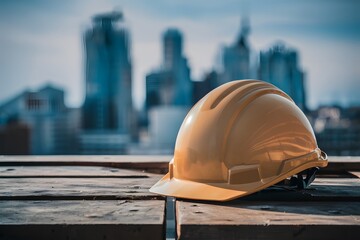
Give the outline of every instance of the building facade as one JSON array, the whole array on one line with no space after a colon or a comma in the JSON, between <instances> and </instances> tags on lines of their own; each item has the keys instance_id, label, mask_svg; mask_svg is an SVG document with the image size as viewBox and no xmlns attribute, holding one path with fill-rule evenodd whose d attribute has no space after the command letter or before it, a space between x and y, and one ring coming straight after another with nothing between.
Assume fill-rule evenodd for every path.
<instances>
[{"instance_id":1,"label":"building facade","mask_svg":"<svg viewBox=\"0 0 360 240\"><path fill-rule=\"evenodd\" d=\"M172 72L163 70L163 71L152 72L146 76L146 97L145 108L148 110L155 106L166 105L172 105L174 102L174 94L175 90L174 85L175 80L174 76Z\"/></svg>"},{"instance_id":2,"label":"building facade","mask_svg":"<svg viewBox=\"0 0 360 240\"><path fill-rule=\"evenodd\" d=\"M304 73L300 68L298 62L298 56L297 51L289 48L286 48L284 44L278 43L271 48L267 51L262 51L260 54L260 59L259 68L258 72L260 80L266 81L276 86L288 94L294 101L302 110L306 110L306 105L304 83Z\"/></svg>"},{"instance_id":3,"label":"building facade","mask_svg":"<svg viewBox=\"0 0 360 240\"><path fill-rule=\"evenodd\" d=\"M172 104L179 106L190 106L192 103L192 83L190 75L190 69L188 65L187 59L183 53L183 37L180 31L176 29L168 29L163 35L163 42L164 60L163 64L164 70L170 72L173 76L173 95Z\"/></svg>"},{"instance_id":4,"label":"building facade","mask_svg":"<svg viewBox=\"0 0 360 240\"><path fill-rule=\"evenodd\" d=\"M163 50L163 60L159 70L149 73L146 77L146 92L145 111L148 136L148 141L150 144L145 148L153 148L152 153L172 153L175 144L176 136L182 122L193 102L193 83L190 76L190 69L188 65L187 60L183 53L183 37L181 33L178 29L167 29L162 36ZM135 151L139 152L140 148Z\"/></svg>"},{"instance_id":5,"label":"building facade","mask_svg":"<svg viewBox=\"0 0 360 240\"><path fill-rule=\"evenodd\" d=\"M323 106L309 113L308 117L314 129L317 141L319 147L329 155L336 156L360 156L360 107L353 107L345 108L338 106Z\"/></svg>"},{"instance_id":6,"label":"building facade","mask_svg":"<svg viewBox=\"0 0 360 240\"><path fill-rule=\"evenodd\" d=\"M130 39L129 32L123 24L123 15L119 12L113 12L111 13L98 15L93 18L93 27L86 32L84 37L85 51L85 64L86 92L85 101L83 107L83 113L82 126L84 130L112 130L124 133L131 133L133 119L132 88L132 70L130 50Z\"/></svg>"},{"instance_id":7,"label":"building facade","mask_svg":"<svg viewBox=\"0 0 360 240\"><path fill-rule=\"evenodd\" d=\"M80 125L80 115L78 109L71 109L66 107L64 103L64 91L60 89L48 85L36 91L25 91L4 104L0 108L0 119L4 133L12 129L17 125L17 129L21 126L25 125L29 130L30 134L30 144L28 153L41 155L46 154L72 154L77 153L77 135ZM4 124L7 122L13 124ZM22 138L17 141L21 142ZM23 135L20 132L19 136Z\"/></svg>"},{"instance_id":8,"label":"building facade","mask_svg":"<svg viewBox=\"0 0 360 240\"><path fill-rule=\"evenodd\" d=\"M152 107L164 105L183 106L191 107L192 101L192 83L190 75L190 69L188 65L187 60L183 53L183 38L181 32L176 29L168 29L163 35L163 62L159 70L149 73L146 77L146 100L145 105L146 111L149 111Z\"/></svg>"},{"instance_id":9,"label":"building facade","mask_svg":"<svg viewBox=\"0 0 360 240\"><path fill-rule=\"evenodd\" d=\"M207 73L206 73L202 81L194 81L193 84L193 104L195 104L203 97L212 90L217 87L217 85L219 81L219 74L214 70L211 71Z\"/></svg>"},{"instance_id":10,"label":"building facade","mask_svg":"<svg viewBox=\"0 0 360 240\"><path fill-rule=\"evenodd\" d=\"M222 60L222 75L219 79L219 85L235 80L248 79L252 77L251 74L250 57L251 53L250 48L248 41L248 37L250 30L249 23L247 19L243 19L241 25L241 29L239 34L235 42L231 45L227 46L223 49Z\"/></svg>"}]
</instances>

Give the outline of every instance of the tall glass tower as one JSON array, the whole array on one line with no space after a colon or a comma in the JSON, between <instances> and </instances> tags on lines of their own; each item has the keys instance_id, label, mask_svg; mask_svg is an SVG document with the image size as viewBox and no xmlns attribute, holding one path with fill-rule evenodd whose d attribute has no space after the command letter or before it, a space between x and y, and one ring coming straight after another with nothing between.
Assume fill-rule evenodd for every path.
<instances>
[{"instance_id":1,"label":"tall glass tower","mask_svg":"<svg viewBox=\"0 0 360 240\"><path fill-rule=\"evenodd\" d=\"M164 55L163 62L164 71L170 72L173 77L173 92L174 94L172 104L175 105L186 106L190 106L192 102L192 83L190 77L190 70L186 58L183 54L183 38L181 33L179 30L170 28L163 35L163 51Z\"/></svg>"},{"instance_id":2,"label":"tall glass tower","mask_svg":"<svg viewBox=\"0 0 360 240\"><path fill-rule=\"evenodd\" d=\"M122 25L123 17L122 12L113 12L111 13L96 15L93 19L93 24L92 28L86 31L84 38L85 50L86 92L86 96L83 108L83 128L86 130L117 130L123 133L129 133L133 108L132 105L131 82L131 63L129 34L126 28Z\"/></svg>"},{"instance_id":3,"label":"tall glass tower","mask_svg":"<svg viewBox=\"0 0 360 240\"><path fill-rule=\"evenodd\" d=\"M298 56L297 51L289 48L286 48L284 44L280 43L276 43L272 48L267 51L262 51L260 54L259 79L263 80L273 84L281 89L291 96L294 101L302 110L306 110L306 99L304 87L304 73L300 68L298 62Z\"/></svg>"},{"instance_id":4,"label":"tall glass tower","mask_svg":"<svg viewBox=\"0 0 360 240\"><path fill-rule=\"evenodd\" d=\"M250 30L249 22L247 18L243 18L241 24L241 28L240 33L237 38L234 44L231 45L224 48L223 53L222 59L223 67L223 75L220 79L219 85L230 81L243 79L247 79L251 77L250 64L250 48L248 42L248 37Z\"/></svg>"}]
</instances>

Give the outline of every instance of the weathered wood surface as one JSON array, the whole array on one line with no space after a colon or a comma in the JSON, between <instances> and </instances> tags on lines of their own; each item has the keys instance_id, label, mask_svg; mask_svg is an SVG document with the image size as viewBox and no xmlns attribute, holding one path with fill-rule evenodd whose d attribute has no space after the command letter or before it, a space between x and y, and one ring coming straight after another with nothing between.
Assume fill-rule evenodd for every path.
<instances>
[{"instance_id":1,"label":"weathered wood surface","mask_svg":"<svg viewBox=\"0 0 360 240\"><path fill-rule=\"evenodd\" d=\"M5 167L0 167L0 178L48 178L46 177L54 178L117 178L147 178L157 176L158 178L158 174L147 173L143 171L139 170L132 170L115 168L105 167L71 166L58 166L54 167L42 166L9 166Z\"/></svg>"},{"instance_id":2,"label":"weathered wood surface","mask_svg":"<svg viewBox=\"0 0 360 240\"><path fill-rule=\"evenodd\" d=\"M34 236L38 239L151 239L163 239L164 229L163 230L164 218L165 201L151 200L145 201L139 200L135 201L129 200L121 201L0 201L0 239L35 239Z\"/></svg>"},{"instance_id":3,"label":"weathered wood surface","mask_svg":"<svg viewBox=\"0 0 360 240\"><path fill-rule=\"evenodd\" d=\"M148 189L160 179L161 175L145 173L138 171L113 168L89 167L16 167L0 167L0 200L32 200L41 199L64 200L108 200L131 199L164 199L163 197L149 192ZM72 176L78 172L80 176Z\"/></svg>"},{"instance_id":4,"label":"weathered wood surface","mask_svg":"<svg viewBox=\"0 0 360 240\"><path fill-rule=\"evenodd\" d=\"M360 202L348 202L345 204L342 202L240 202L238 201L218 204L214 203L208 203L176 201L177 229L177 233L179 239L245 239L334 239L357 239L360 233Z\"/></svg>"},{"instance_id":5,"label":"weathered wood surface","mask_svg":"<svg viewBox=\"0 0 360 240\"><path fill-rule=\"evenodd\" d=\"M44 155L40 156L26 155L19 155L21 156L13 155L0 155L0 162L5 163L32 163L30 162L39 163L43 162L46 163L52 163L50 162L59 163L73 163L76 165L83 163L127 163L148 163L153 164L166 162L167 163L171 160L172 156L170 155Z\"/></svg>"},{"instance_id":6,"label":"weathered wood surface","mask_svg":"<svg viewBox=\"0 0 360 240\"><path fill-rule=\"evenodd\" d=\"M308 189L302 190L292 190L281 188L269 188L246 197L223 203L200 201L190 201L176 200L176 209L177 234L179 239L300 239L357 239L360 234L360 185L359 172L353 171L343 177L339 178L344 169L340 169L340 175L335 170L333 178L321 177L316 179Z\"/></svg>"},{"instance_id":7,"label":"weathered wood surface","mask_svg":"<svg viewBox=\"0 0 360 240\"><path fill-rule=\"evenodd\" d=\"M58 156L0 156L0 166L96 166L113 167L133 169L141 169L147 171L158 173L166 173L168 170L168 164L172 157L171 155L151 156L141 156L131 155L115 156L111 155L101 156ZM328 167L320 170L320 174L325 173L353 171L360 171L360 157L347 157L329 156L329 162Z\"/></svg>"},{"instance_id":8,"label":"weathered wood surface","mask_svg":"<svg viewBox=\"0 0 360 240\"><path fill-rule=\"evenodd\" d=\"M144 172L149 166L145 158L139 162L146 162L145 170L137 167L133 170L114 168L108 166L96 165L96 158L92 159L94 164L87 165L81 164L77 165L73 162L69 164L49 164L45 161L40 164L25 164L27 157L21 157L25 158L16 164L1 164L0 169L0 239L164 239L165 233L165 201L163 197L151 193L147 190L163 176L161 175ZM64 158L65 162L70 159Z\"/></svg>"},{"instance_id":9,"label":"weathered wood surface","mask_svg":"<svg viewBox=\"0 0 360 240\"><path fill-rule=\"evenodd\" d=\"M161 173L166 173L168 169L168 164L172 157L173 156L146 156L124 155L113 156L109 155L103 156L65 156L54 155L50 156L0 156L0 166L95 166L112 167L128 169L138 169L150 172Z\"/></svg>"},{"instance_id":10,"label":"weathered wood surface","mask_svg":"<svg viewBox=\"0 0 360 240\"><path fill-rule=\"evenodd\" d=\"M0 156L0 239L160 239L165 238L165 201L163 197L151 193L147 190L163 175L149 173L165 173L171 156ZM256 194L226 203L177 201L176 207L177 231L181 239L352 239L360 234L359 225L360 205L360 177L360 157L329 157L329 166L321 171L310 189L299 191L290 191L282 189L267 189Z\"/></svg>"},{"instance_id":11,"label":"weathered wood surface","mask_svg":"<svg viewBox=\"0 0 360 240\"><path fill-rule=\"evenodd\" d=\"M160 175L144 173L140 172L120 169L93 167L79 167L72 169L72 167L17 167L15 168L5 168L0 171L0 199L5 200L14 200L54 199L61 200L70 199L74 200L78 199L101 199L105 200L128 199L162 199L162 197L151 193L147 190L160 179ZM299 200L322 200L331 196L331 201L360 201L360 179L346 178L317 178L310 188L302 191L287 191L270 189L247 197L251 200L282 200L285 195L288 199ZM41 177L36 177L36 174L46 177L46 181ZM76 173L80 174L74 178L72 176ZM98 170L99 176L95 176ZM272 194L265 194L270 191Z\"/></svg>"},{"instance_id":12,"label":"weathered wood surface","mask_svg":"<svg viewBox=\"0 0 360 240\"><path fill-rule=\"evenodd\" d=\"M160 176L145 178L78 178L74 179L70 178L49 178L45 181L41 178L19 178L11 179L7 178L1 179L0 186L0 200L31 200L44 198L61 200L70 199L76 200L85 199L89 200L94 199L112 200L121 199L164 199L160 196L149 192L148 189L160 179ZM360 201L360 179L327 179L323 178L316 180L309 189L298 191L286 191L282 189L268 189L248 197L249 200L282 200L285 195L290 200L321 200L331 197L330 201ZM24 188L28 183L30 186Z\"/></svg>"},{"instance_id":13,"label":"weathered wood surface","mask_svg":"<svg viewBox=\"0 0 360 240\"><path fill-rule=\"evenodd\" d=\"M106 167L76 166L58 166L54 167L44 166L11 166L1 167L0 165L0 178L40 178L49 177L53 178L57 177L62 178L66 177L67 178L123 178L146 178L156 176L158 176L154 174L146 173L142 171L138 171Z\"/></svg>"},{"instance_id":14,"label":"weathered wood surface","mask_svg":"<svg viewBox=\"0 0 360 240\"><path fill-rule=\"evenodd\" d=\"M288 190L281 188L269 188L259 192L242 198L242 199L246 200L257 201L282 201L285 199L288 201L336 201L340 202L355 201L360 201L360 179L356 178L316 178L309 188L302 190Z\"/></svg>"},{"instance_id":15,"label":"weathered wood surface","mask_svg":"<svg viewBox=\"0 0 360 240\"><path fill-rule=\"evenodd\" d=\"M360 171L360 157L347 157L333 156L329 156L329 160L328 165L326 168L321 168L320 170L320 174L321 172L325 173L330 172L335 172L340 173L338 172L356 171Z\"/></svg>"},{"instance_id":16,"label":"weathered wood surface","mask_svg":"<svg viewBox=\"0 0 360 240\"><path fill-rule=\"evenodd\" d=\"M160 177L156 178L47 178L46 180L42 178L3 178L0 182L0 200L32 200L36 199L71 200L107 200L130 199L164 199L163 197L149 192L148 190Z\"/></svg>"}]
</instances>

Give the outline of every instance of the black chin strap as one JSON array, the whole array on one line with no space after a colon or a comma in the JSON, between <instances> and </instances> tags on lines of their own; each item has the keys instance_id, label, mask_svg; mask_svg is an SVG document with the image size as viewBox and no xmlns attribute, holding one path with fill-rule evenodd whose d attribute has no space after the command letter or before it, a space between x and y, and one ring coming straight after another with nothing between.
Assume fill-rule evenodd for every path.
<instances>
[{"instance_id":1,"label":"black chin strap","mask_svg":"<svg viewBox=\"0 0 360 240\"><path fill-rule=\"evenodd\" d=\"M314 167L306 170L299 173L295 176L293 176L289 179L285 179L285 180L273 186L276 187L288 188L292 189L296 188L301 190L306 188L314 181L316 174L316 173L319 169L318 167ZM306 176L304 179L303 175L307 175Z\"/></svg>"}]
</instances>

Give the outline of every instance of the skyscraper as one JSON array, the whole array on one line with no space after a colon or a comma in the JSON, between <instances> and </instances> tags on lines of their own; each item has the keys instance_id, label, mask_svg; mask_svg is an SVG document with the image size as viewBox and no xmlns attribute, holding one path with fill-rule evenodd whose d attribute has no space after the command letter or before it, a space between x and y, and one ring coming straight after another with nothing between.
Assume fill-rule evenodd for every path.
<instances>
[{"instance_id":1,"label":"skyscraper","mask_svg":"<svg viewBox=\"0 0 360 240\"><path fill-rule=\"evenodd\" d=\"M250 29L248 19L242 19L241 28L239 35L236 40L234 44L231 45L224 48L223 53L222 59L223 69L223 73L221 78L219 78L220 81L218 85L234 80L247 79L251 77L250 64L250 48L247 40Z\"/></svg>"},{"instance_id":2,"label":"skyscraper","mask_svg":"<svg viewBox=\"0 0 360 240\"><path fill-rule=\"evenodd\" d=\"M174 87L174 78L173 74L169 71L159 71L157 72L152 72L146 76L146 97L145 108L148 110L154 106L165 105L172 105L173 101L175 88Z\"/></svg>"},{"instance_id":3,"label":"skyscraper","mask_svg":"<svg viewBox=\"0 0 360 240\"><path fill-rule=\"evenodd\" d=\"M176 29L168 29L163 35L163 62L160 70L151 73L146 76L146 103L145 105L147 110L153 106L160 105L189 106L192 104L192 82L190 78L190 69L188 65L186 57L183 54L183 40L181 32Z\"/></svg>"},{"instance_id":4,"label":"skyscraper","mask_svg":"<svg viewBox=\"0 0 360 240\"><path fill-rule=\"evenodd\" d=\"M163 64L164 66L164 70L172 73L174 81L174 88L173 95L174 93L173 104L175 105L186 106L190 106L192 103L192 83L190 77L190 70L186 58L183 54L183 39L182 35L180 31L176 29L168 29L163 36L164 56L164 60Z\"/></svg>"},{"instance_id":5,"label":"skyscraper","mask_svg":"<svg viewBox=\"0 0 360 240\"><path fill-rule=\"evenodd\" d=\"M86 31L84 38L85 47L86 95L83 107L83 129L88 130L112 130L124 133L130 133L133 115L131 73L132 68L131 63L129 34L126 28L122 25L123 17L122 12L114 12L110 13L102 14L93 17L93 24L92 28Z\"/></svg>"},{"instance_id":6,"label":"skyscraper","mask_svg":"<svg viewBox=\"0 0 360 240\"><path fill-rule=\"evenodd\" d=\"M291 96L294 101L302 110L306 109L305 99L304 82L304 75L303 71L299 69L298 62L298 55L296 51L292 49L286 48L284 44L278 43L273 46L270 50L261 52L260 54L259 79L266 81L273 84L281 89Z\"/></svg>"},{"instance_id":7,"label":"skyscraper","mask_svg":"<svg viewBox=\"0 0 360 240\"><path fill-rule=\"evenodd\" d=\"M203 97L212 90L217 87L217 86L219 79L219 75L215 70L209 71L211 72L206 73L202 81L194 81L193 84L193 104L195 104Z\"/></svg>"},{"instance_id":8,"label":"skyscraper","mask_svg":"<svg viewBox=\"0 0 360 240\"><path fill-rule=\"evenodd\" d=\"M163 58L164 62L163 62L165 70L171 70L177 68L181 63L183 57L182 50L182 35L179 30L175 29L168 29L163 35Z\"/></svg>"},{"instance_id":9,"label":"skyscraper","mask_svg":"<svg viewBox=\"0 0 360 240\"><path fill-rule=\"evenodd\" d=\"M183 53L183 38L181 32L176 29L167 29L162 36L163 48L163 61L159 70L149 73L146 77L146 103L145 101L146 122L148 126L148 132L153 152L172 153L176 138L176 135L180 127L182 121L192 104L192 82L190 76L190 69L188 65L187 60Z\"/></svg>"}]
</instances>

